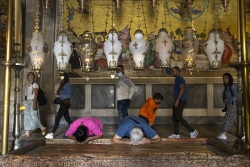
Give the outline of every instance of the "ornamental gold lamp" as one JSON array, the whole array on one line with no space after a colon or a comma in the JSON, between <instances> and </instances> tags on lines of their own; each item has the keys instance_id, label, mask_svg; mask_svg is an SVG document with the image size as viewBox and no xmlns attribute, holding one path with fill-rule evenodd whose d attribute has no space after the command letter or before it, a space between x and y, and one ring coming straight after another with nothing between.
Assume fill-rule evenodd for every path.
<instances>
[{"instance_id":1,"label":"ornamental gold lamp","mask_svg":"<svg viewBox=\"0 0 250 167\"><path fill-rule=\"evenodd\" d=\"M34 30L32 34L32 38L30 42L27 44L27 48L31 61L32 70L35 70L36 72L37 77L40 77L40 71L43 70L44 59L48 52L48 47L46 43L45 43L43 39L43 35L41 31L39 31L39 10L40 4L39 6L39 1L37 1L35 16L35 23Z\"/></svg>"},{"instance_id":2,"label":"ornamental gold lamp","mask_svg":"<svg viewBox=\"0 0 250 167\"><path fill-rule=\"evenodd\" d=\"M98 46L93 37L93 35L90 31L86 30L79 37L80 42L77 43L75 48L78 55L80 56L81 60L81 66L82 72L92 72L94 69L94 58L97 52L98 48Z\"/></svg>"},{"instance_id":3,"label":"ornamental gold lamp","mask_svg":"<svg viewBox=\"0 0 250 167\"><path fill-rule=\"evenodd\" d=\"M86 72L87 74L86 79L88 82L89 78L89 72L95 71L94 70L94 62L95 56L98 50L98 45L94 39L94 36L92 32L88 30L86 30L78 37L79 41L79 42L76 43L75 47L76 51L79 56L81 61L80 62L82 72ZM88 1L89 9L89 26L92 26L93 31L94 30L94 26L93 16L91 5L91 1Z\"/></svg>"},{"instance_id":4,"label":"ornamental gold lamp","mask_svg":"<svg viewBox=\"0 0 250 167\"><path fill-rule=\"evenodd\" d=\"M193 0L189 0L187 1L188 7L188 18L189 18L191 22L191 26L185 28L184 32L183 39L181 42L181 46L180 49L184 59L184 67L188 72L189 75L193 75L192 74L191 70L195 68L196 67L195 58L195 57L197 54L199 43L198 39L196 38L194 26L194 22L192 18L192 10Z\"/></svg>"}]
</instances>

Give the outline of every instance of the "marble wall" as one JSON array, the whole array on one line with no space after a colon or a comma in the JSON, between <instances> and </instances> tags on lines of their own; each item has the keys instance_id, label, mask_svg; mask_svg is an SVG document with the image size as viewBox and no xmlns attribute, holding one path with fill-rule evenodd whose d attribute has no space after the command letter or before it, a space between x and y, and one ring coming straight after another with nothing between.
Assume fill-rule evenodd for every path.
<instances>
[{"instance_id":1,"label":"marble wall","mask_svg":"<svg viewBox=\"0 0 250 167\"><path fill-rule=\"evenodd\" d=\"M72 102L71 109L85 109L85 98L91 98L91 109L116 109L116 94L115 85L111 84L99 85L91 85L91 97L85 97L85 84L73 84L74 94L72 98ZM205 84L190 84L186 86L187 100L188 98L186 108L207 108L207 88ZM154 94L158 92L163 95L164 99L162 103L159 108L172 108L173 100L174 102L173 95L173 91L174 85L170 84L152 84L151 88L153 92L147 97L153 97ZM132 98L132 101L130 105L130 109L140 109L146 101L146 84L136 84L136 90ZM219 87L214 91L218 92L220 91L216 90L221 88ZM217 93L216 97L220 95Z\"/></svg>"}]
</instances>

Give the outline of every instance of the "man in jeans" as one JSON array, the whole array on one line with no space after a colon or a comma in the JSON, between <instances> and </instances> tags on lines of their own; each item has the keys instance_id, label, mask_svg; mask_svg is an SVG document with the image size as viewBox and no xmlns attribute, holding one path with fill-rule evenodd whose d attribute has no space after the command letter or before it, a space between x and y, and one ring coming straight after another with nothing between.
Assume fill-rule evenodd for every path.
<instances>
[{"instance_id":1,"label":"man in jeans","mask_svg":"<svg viewBox=\"0 0 250 167\"><path fill-rule=\"evenodd\" d=\"M124 118L124 117L128 116L128 108L130 104L131 100L132 102L132 97L135 91L135 87L136 88L134 84L130 79L129 77L125 75L124 71L124 67L122 65L118 65L118 69L116 71L119 78L119 79L116 84L117 103L118 112L120 119Z\"/></svg>"},{"instance_id":2,"label":"man in jeans","mask_svg":"<svg viewBox=\"0 0 250 167\"><path fill-rule=\"evenodd\" d=\"M199 132L193 129L191 125L182 117L184 108L186 104L186 94L185 90L186 88L186 84L184 79L181 75L180 77L180 68L177 66L172 68L172 74L174 78L175 76L174 93L174 98L173 111L172 118L174 126L174 135L173 133L170 137L169 135L168 138L180 138L179 131L179 123L183 125L185 128L189 130L190 134L190 138L195 138L198 134Z\"/></svg>"}]
</instances>

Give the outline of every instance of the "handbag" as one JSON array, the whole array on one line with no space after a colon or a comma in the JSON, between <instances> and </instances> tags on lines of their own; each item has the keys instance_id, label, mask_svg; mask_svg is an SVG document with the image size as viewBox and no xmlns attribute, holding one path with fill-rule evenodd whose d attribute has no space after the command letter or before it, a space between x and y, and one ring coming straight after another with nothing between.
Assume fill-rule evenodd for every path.
<instances>
[{"instance_id":1,"label":"handbag","mask_svg":"<svg viewBox=\"0 0 250 167\"><path fill-rule=\"evenodd\" d=\"M54 104L60 104L61 99L59 98L55 98L54 100Z\"/></svg>"}]
</instances>

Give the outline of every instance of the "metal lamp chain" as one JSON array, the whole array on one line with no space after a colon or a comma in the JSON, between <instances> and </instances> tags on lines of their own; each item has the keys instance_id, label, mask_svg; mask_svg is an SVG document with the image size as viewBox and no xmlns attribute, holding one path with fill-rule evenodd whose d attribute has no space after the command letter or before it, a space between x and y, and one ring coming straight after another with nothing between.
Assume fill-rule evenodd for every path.
<instances>
[{"instance_id":1,"label":"metal lamp chain","mask_svg":"<svg viewBox=\"0 0 250 167\"><path fill-rule=\"evenodd\" d=\"M108 3L106 16L105 27L104 32L107 32L108 19L109 17L110 3L109 5Z\"/></svg>"},{"instance_id":2,"label":"metal lamp chain","mask_svg":"<svg viewBox=\"0 0 250 167\"><path fill-rule=\"evenodd\" d=\"M141 2L141 6L143 19L142 21L144 21L144 27L142 28L145 28L146 36L148 33L147 32L147 28L148 28L146 24L146 20L147 21L145 16L144 5L142 1ZM158 4L158 6L159 6L159 5ZM158 11L157 12L158 14Z\"/></svg>"},{"instance_id":3,"label":"metal lamp chain","mask_svg":"<svg viewBox=\"0 0 250 167\"><path fill-rule=\"evenodd\" d=\"M156 8L155 14L156 12L155 17L155 24L154 29L155 27L154 31L156 34L156 28L158 28L157 23L158 25L158 19L159 21L158 17L159 13L159 6L160 6L158 2L157 1Z\"/></svg>"}]
</instances>

